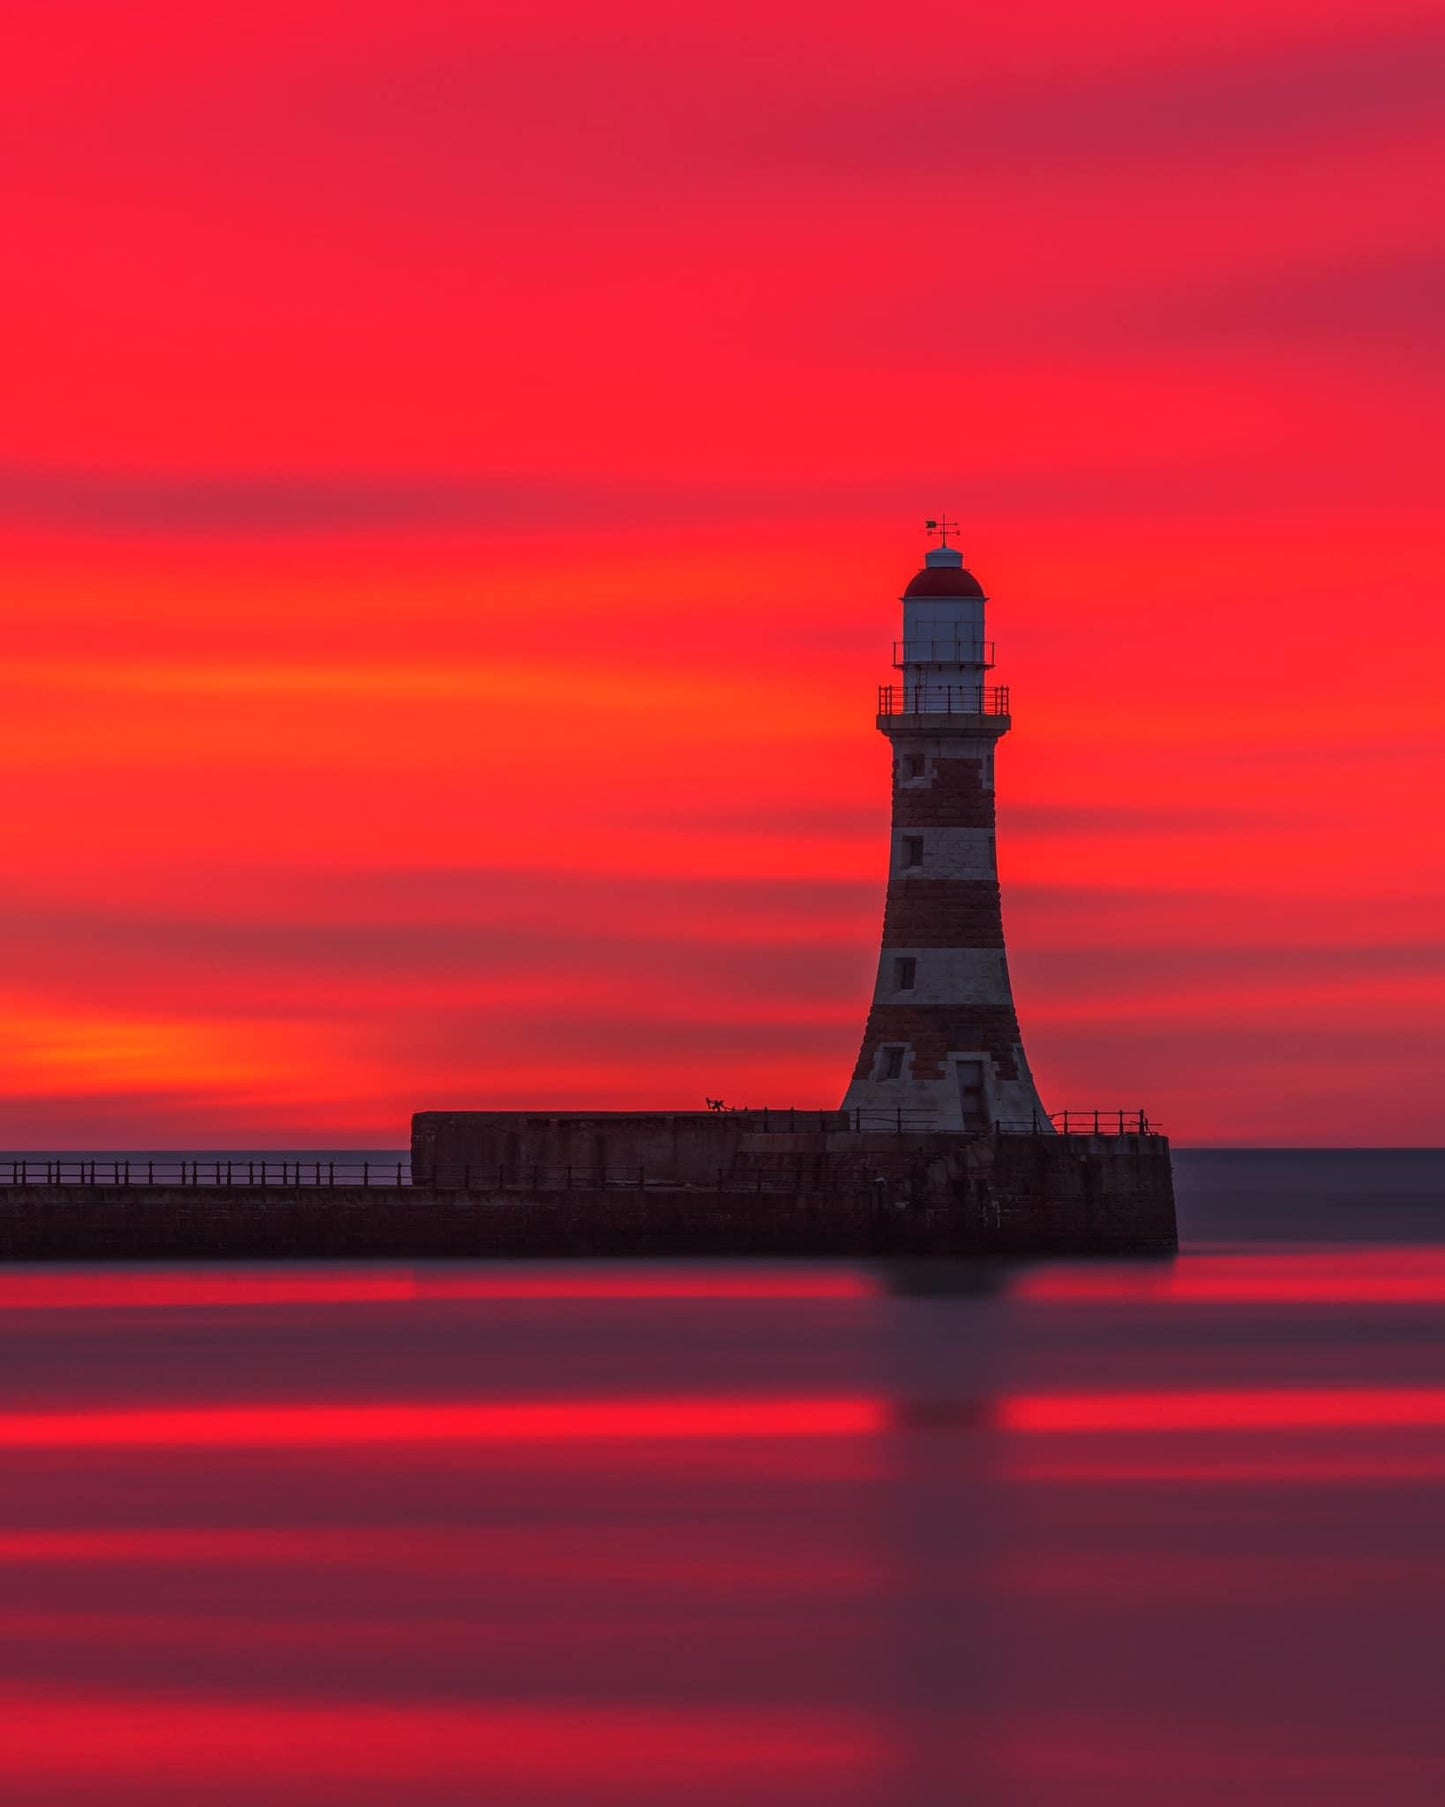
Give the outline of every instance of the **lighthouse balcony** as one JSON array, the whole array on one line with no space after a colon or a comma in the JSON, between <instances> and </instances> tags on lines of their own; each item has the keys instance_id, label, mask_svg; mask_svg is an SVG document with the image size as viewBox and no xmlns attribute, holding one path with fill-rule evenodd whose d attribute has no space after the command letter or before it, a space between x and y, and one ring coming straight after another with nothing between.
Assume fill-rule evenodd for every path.
<instances>
[{"instance_id":1,"label":"lighthouse balcony","mask_svg":"<svg viewBox=\"0 0 1445 1807\"><path fill-rule=\"evenodd\" d=\"M893 643L893 666L900 669L910 666L934 666L945 667L968 666L991 668L995 662L995 645L994 641L960 637L932 639L912 637Z\"/></svg>"},{"instance_id":2,"label":"lighthouse balcony","mask_svg":"<svg viewBox=\"0 0 1445 1807\"><path fill-rule=\"evenodd\" d=\"M879 686L877 715L884 717L923 715L1008 717L1010 710L1009 687L974 684L953 684L912 683Z\"/></svg>"}]
</instances>

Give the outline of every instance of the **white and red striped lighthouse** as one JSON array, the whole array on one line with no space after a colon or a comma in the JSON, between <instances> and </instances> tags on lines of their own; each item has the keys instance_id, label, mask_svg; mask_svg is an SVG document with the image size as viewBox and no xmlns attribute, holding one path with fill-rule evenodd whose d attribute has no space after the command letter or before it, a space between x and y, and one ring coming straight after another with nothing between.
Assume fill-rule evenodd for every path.
<instances>
[{"instance_id":1,"label":"white and red striped lighthouse","mask_svg":"<svg viewBox=\"0 0 1445 1807\"><path fill-rule=\"evenodd\" d=\"M843 1105L866 1120L878 1111L919 1130L983 1133L999 1123L1050 1130L1025 1056L1007 967L996 856L994 751L1011 724L1007 689L987 683L994 650L986 635L986 593L948 538L950 523L928 524L941 538L903 594L903 635L893 658L902 682L881 688L877 726L891 744L894 764L891 851L879 970L859 1060Z\"/></svg>"}]
</instances>

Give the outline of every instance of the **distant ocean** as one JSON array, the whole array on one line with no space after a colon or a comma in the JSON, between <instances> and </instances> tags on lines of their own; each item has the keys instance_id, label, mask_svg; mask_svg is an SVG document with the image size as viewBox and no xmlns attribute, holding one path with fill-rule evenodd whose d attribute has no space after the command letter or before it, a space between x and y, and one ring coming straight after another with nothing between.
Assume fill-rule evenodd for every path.
<instances>
[{"instance_id":1,"label":"distant ocean","mask_svg":"<svg viewBox=\"0 0 1445 1807\"><path fill-rule=\"evenodd\" d=\"M1440 1594L1445 1571L1445 1151L1181 1151L1176 1161L1184 1251L1172 1261L958 1264L610 1262L0 1267L0 1665L6 1798L29 1807L398 1807L737 1807L1179 1807L1437 1804L1445 1795ZM269 1161L396 1163L398 1150L265 1150ZM187 1161L259 1161L259 1150L195 1150ZM182 1151L131 1151L86 1158L177 1161Z\"/></svg>"},{"instance_id":2,"label":"distant ocean","mask_svg":"<svg viewBox=\"0 0 1445 1807\"><path fill-rule=\"evenodd\" d=\"M1175 1148L1173 1158L1181 1238L1201 1246L1222 1241L1331 1242L1445 1242L1445 1149L1207 1150Z\"/></svg>"}]
</instances>

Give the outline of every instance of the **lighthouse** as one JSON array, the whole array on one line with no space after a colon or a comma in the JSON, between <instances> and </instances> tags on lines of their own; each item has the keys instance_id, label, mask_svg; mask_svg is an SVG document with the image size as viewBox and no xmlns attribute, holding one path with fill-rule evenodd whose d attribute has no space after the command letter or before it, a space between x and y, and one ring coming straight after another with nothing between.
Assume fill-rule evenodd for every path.
<instances>
[{"instance_id":1,"label":"lighthouse","mask_svg":"<svg viewBox=\"0 0 1445 1807\"><path fill-rule=\"evenodd\" d=\"M459 1243L433 1243L432 1219L408 1205L401 1215L421 1248L496 1255L765 1256L806 1254L935 1256L1163 1253L1178 1247L1168 1141L1140 1110L1045 1111L1025 1059L1006 961L995 847L995 752L1010 723L1008 691L992 684L984 589L949 539L952 523L927 523L938 539L903 595L902 638L894 645L899 681L880 690L876 724L891 745L893 772L891 850L880 963L857 1070L842 1107L730 1108L711 1098L705 1110L639 1108L577 1113L552 1109L419 1111L412 1119L412 1185L443 1207L436 1219ZM486 1196L493 1209L450 1208L459 1193Z\"/></svg>"},{"instance_id":2,"label":"lighthouse","mask_svg":"<svg viewBox=\"0 0 1445 1807\"><path fill-rule=\"evenodd\" d=\"M995 789L997 747L1011 726L1008 689L989 682L995 659L986 621L987 593L949 537L953 522L927 523L939 540L902 594L902 639L895 642L893 663L900 681L879 688L877 726L889 742L892 758L892 811L888 878L879 967L858 1063L843 1105L861 1125L892 1122L919 1131L979 1134L998 1129L1051 1131L1025 1055L1007 964L996 850Z\"/></svg>"}]
</instances>

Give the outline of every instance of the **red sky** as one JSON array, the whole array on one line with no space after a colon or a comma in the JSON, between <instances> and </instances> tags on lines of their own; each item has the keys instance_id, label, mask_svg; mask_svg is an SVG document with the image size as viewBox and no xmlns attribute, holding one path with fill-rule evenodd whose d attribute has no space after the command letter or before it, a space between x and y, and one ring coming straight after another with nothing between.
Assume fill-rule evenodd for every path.
<instances>
[{"instance_id":1,"label":"red sky","mask_svg":"<svg viewBox=\"0 0 1445 1807\"><path fill-rule=\"evenodd\" d=\"M1445 24L1439 6L1356 0L868 7L252 2L243 8L10 0L1 59L7 259L0 464L0 778L6 878L0 897L0 1143L13 1146L399 1145L415 1107L836 1103L853 1063L875 962L886 854L887 755L870 719L926 515L948 507L986 588L1016 725L1000 761L1006 918L1029 1052L1050 1106L1147 1106L1181 1142L1441 1143L1445 1044L1439 533Z\"/></svg>"}]
</instances>

